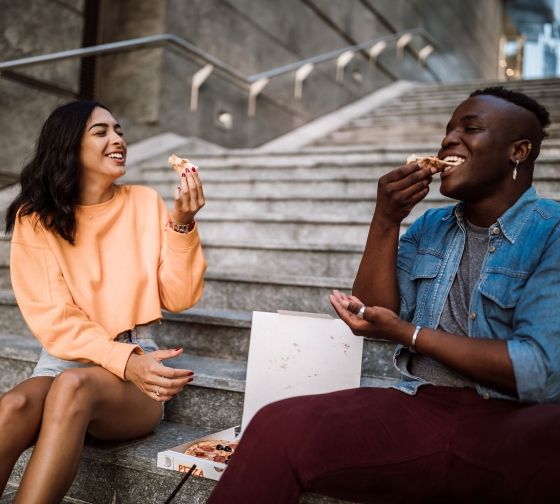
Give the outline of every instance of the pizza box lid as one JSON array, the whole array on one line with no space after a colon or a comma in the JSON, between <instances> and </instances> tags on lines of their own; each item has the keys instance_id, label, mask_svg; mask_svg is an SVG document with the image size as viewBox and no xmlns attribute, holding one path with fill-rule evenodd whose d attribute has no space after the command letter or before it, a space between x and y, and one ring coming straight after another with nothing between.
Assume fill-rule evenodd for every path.
<instances>
[{"instance_id":1,"label":"pizza box lid","mask_svg":"<svg viewBox=\"0 0 560 504\"><path fill-rule=\"evenodd\" d=\"M260 408L272 402L290 397L331 392L360 386L363 338L355 336L345 323L326 314L286 311L278 311L277 313L253 312L247 370L242 422L241 426L226 429L158 453L158 467L186 473L194 463L204 474L194 473L217 481L228 465L184 454L187 448L200 441L213 440L235 440Z\"/></svg>"}]
</instances>

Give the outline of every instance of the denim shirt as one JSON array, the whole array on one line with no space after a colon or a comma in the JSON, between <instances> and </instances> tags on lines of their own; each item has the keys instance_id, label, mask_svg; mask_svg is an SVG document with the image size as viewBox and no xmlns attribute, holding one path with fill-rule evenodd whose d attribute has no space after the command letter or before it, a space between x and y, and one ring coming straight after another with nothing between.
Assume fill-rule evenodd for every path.
<instances>
[{"instance_id":1,"label":"denim shirt","mask_svg":"<svg viewBox=\"0 0 560 504\"><path fill-rule=\"evenodd\" d=\"M517 388L517 398L476 383L477 393L486 398L499 398L531 403L560 402L560 204L539 197L532 186L489 229L489 245L483 262L479 280L473 290L469 306L468 337L507 340L507 349L512 362ZM401 318L416 325L437 329L443 308L459 266L466 239L463 203L454 206L430 210L417 219L400 240L397 264L397 271L401 302ZM406 347L399 346L394 357L395 364L403 379L394 387L413 395L419 387L427 382L410 374L407 369L411 353Z\"/></svg>"}]
</instances>

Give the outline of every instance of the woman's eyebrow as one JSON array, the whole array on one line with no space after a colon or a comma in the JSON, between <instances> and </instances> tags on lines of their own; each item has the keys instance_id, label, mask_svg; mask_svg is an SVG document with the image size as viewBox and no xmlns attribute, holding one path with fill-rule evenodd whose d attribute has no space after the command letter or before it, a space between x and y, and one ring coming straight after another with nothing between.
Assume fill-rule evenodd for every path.
<instances>
[{"instance_id":1,"label":"woman's eyebrow","mask_svg":"<svg viewBox=\"0 0 560 504\"><path fill-rule=\"evenodd\" d=\"M106 123L96 123L94 124L88 128L88 131L96 127L103 127L108 128L110 125ZM114 129L121 129L121 125L115 122Z\"/></svg>"}]
</instances>

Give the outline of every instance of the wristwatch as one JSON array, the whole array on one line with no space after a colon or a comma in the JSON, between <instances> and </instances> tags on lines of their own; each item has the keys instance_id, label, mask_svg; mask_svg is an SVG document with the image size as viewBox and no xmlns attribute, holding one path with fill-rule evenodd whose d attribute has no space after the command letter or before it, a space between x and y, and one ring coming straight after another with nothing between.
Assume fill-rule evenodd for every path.
<instances>
[{"instance_id":1,"label":"wristwatch","mask_svg":"<svg viewBox=\"0 0 560 504\"><path fill-rule=\"evenodd\" d=\"M193 230L195 226L196 222L194 219L188 224L176 224L170 217L167 224L170 229L176 232L180 233L185 234Z\"/></svg>"}]
</instances>

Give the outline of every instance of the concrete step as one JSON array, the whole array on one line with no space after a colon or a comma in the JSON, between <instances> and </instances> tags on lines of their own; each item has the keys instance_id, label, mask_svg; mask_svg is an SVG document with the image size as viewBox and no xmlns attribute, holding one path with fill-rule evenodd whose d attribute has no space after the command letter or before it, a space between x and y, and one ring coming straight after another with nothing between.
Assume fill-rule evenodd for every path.
<instances>
[{"instance_id":1,"label":"concrete step","mask_svg":"<svg viewBox=\"0 0 560 504\"><path fill-rule=\"evenodd\" d=\"M291 202L297 203L330 202L335 203L340 201L339 207L333 206L334 211L338 211L344 205L366 199L375 200L379 178L397 166L393 166L380 174L374 173L359 175L351 172L332 177L318 169L314 173L304 177L295 175L290 181L284 178L262 180L255 178L243 180L203 180L205 198L210 202L214 200L233 201L276 202L288 209L292 207ZM552 161L544 160L535 167L534 186L543 195L560 195L560 159ZM150 181L150 185L165 199L172 199L176 185L175 180L160 182ZM438 200L443 198L440 194L440 178L437 174L432 180L430 197L420 203L431 202L439 204ZM319 207L321 211L326 211L326 208ZM287 202L284 206L282 200Z\"/></svg>"},{"instance_id":2,"label":"concrete step","mask_svg":"<svg viewBox=\"0 0 560 504\"><path fill-rule=\"evenodd\" d=\"M245 384L246 362L191 355L185 353L172 361L166 362L167 366L191 369L194 373L194 379L184 391L166 404L166 418L179 423L210 427L217 430L231 426L231 422L240 422L242 413L243 395ZM39 357L40 345L34 338L11 334L0 334L0 394L29 377Z\"/></svg>"},{"instance_id":3,"label":"concrete step","mask_svg":"<svg viewBox=\"0 0 560 504\"><path fill-rule=\"evenodd\" d=\"M332 150L307 150L300 155L288 152L269 154L249 155L244 152L233 152L229 155L193 158L193 162L198 164L201 177L215 178L217 180L229 179L234 181L238 177L250 174L261 179L269 178L270 169L277 169L274 178L282 178L281 173L287 170L289 173L306 174L313 173L305 170L311 168L324 168L335 167L340 177L340 167L347 169L356 165L369 168L380 166L386 168L403 162L410 153L425 152L431 154L437 147L437 141L430 144L415 145L407 149L402 149L400 144L398 150L373 150L370 144L369 149L360 148ZM176 180L177 176L166 164L165 160L155 160L136 169L140 176L133 177L146 181L161 180L162 176L170 180ZM381 170L379 174L385 172Z\"/></svg>"},{"instance_id":4,"label":"concrete step","mask_svg":"<svg viewBox=\"0 0 560 504\"><path fill-rule=\"evenodd\" d=\"M445 121L439 127L434 125L429 127L419 126L412 131L408 128L413 126L413 124L406 127L401 125L395 127L378 125L371 128L353 128L337 131L326 137L317 141L316 145L336 144L343 145L362 144L369 141L373 144L383 145L400 144L407 139L414 142L423 142L432 143L441 142L444 136L444 129ZM551 125L547 130L550 137L556 139L560 138L560 125ZM446 121L450 118L448 115Z\"/></svg>"},{"instance_id":5,"label":"concrete step","mask_svg":"<svg viewBox=\"0 0 560 504\"><path fill-rule=\"evenodd\" d=\"M240 423L243 409L243 394L245 387L246 361L237 361L183 354L179 357L165 363L169 366L188 369L194 371L194 380L179 394L165 404L165 419L179 424L192 425L218 430L224 429ZM0 393L4 393L29 377L39 357L40 345L34 338L10 334L0 334ZM396 375L391 363L391 356L395 346L389 343L375 341L368 344L363 360L365 370L375 368L386 374L381 376L362 373L361 386L385 386L394 381Z\"/></svg>"},{"instance_id":6,"label":"concrete step","mask_svg":"<svg viewBox=\"0 0 560 504\"><path fill-rule=\"evenodd\" d=\"M143 503L150 504L163 503L185 475L177 472L156 468L157 453L212 433L212 429L176 424L165 420L150 434L134 441L122 443L104 443L91 439L87 440L78 473L64 503L89 503L93 497L93 504L134 504ZM173 504L202 504L206 502L215 485L214 481L198 477L191 477L173 499ZM16 465L3 499L9 499L20 479L31 453L31 448L23 453ZM345 501L307 493L299 500L300 504L351 504Z\"/></svg>"},{"instance_id":7,"label":"concrete step","mask_svg":"<svg viewBox=\"0 0 560 504\"><path fill-rule=\"evenodd\" d=\"M228 360L243 360L247 359L252 312L248 311L205 308L194 307L187 311L178 313L163 312L163 324L154 328L155 338L160 348L173 348L181 345L188 354ZM0 333L15 334L25 337L32 337L16 303L12 290L0 290Z\"/></svg>"},{"instance_id":8,"label":"concrete step","mask_svg":"<svg viewBox=\"0 0 560 504\"><path fill-rule=\"evenodd\" d=\"M387 115L402 115L439 114L451 112L463 101L467 99L469 92L462 95L450 95L440 100L434 99L412 100L414 99L404 99L392 104L388 104L372 111L363 117L381 117ZM558 110L557 103L560 98L560 88L544 92L546 94L532 93L532 97L538 101L550 111L551 115L558 116ZM354 121L359 121L359 118Z\"/></svg>"},{"instance_id":9,"label":"concrete step","mask_svg":"<svg viewBox=\"0 0 560 504\"><path fill-rule=\"evenodd\" d=\"M197 307L178 313L163 312L163 324L154 327L154 337L160 348L173 348L179 346L183 348L185 353L193 358L206 357L214 359L217 364L213 369L220 369L221 361L230 361L243 362L247 361L251 326L252 311ZM12 292L5 290L0 292L0 335L4 334L3 345L6 358L18 356L28 364L21 364L22 371L18 376L22 379L30 373L38 357L39 343L33 338L22 317ZM381 341L365 340L362 365L362 374L367 377L393 377L397 376L392 363L393 344ZM207 370L213 361L205 361ZM17 376L10 383L16 384Z\"/></svg>"},{"instance_id":10,"label":"concrete step","mask_svg":"<svg viewBox=\"0 0 560 504\"><path fill-rule=\"evenodd\" d=\"M207 195L205 210L214 214L230 212L244 214L251 213L255 214L264 213L282 213L286 215L326 215L350 212L359 215L373 215L374 204L371 199L356 199L328 198L324 199L292 198L272 198L264 197L259 199L251 198L240 198L230 199L226 197L212 197Z\"/></svg>"},{"instance_id":11,"label":"concrete step","mask_svg":"<svg viewBox=\"0 0 560 504\"><path fill-rule=\"evenodd\" d=\"M245 240L253 242L272 242L314 244L329 244L333 242L351 245L363 245L367 236L371 216L361 217L351 217L335 215L309 219L305 216L293 216L278 214L212 214L208 212L201 213L197 219L200 223L199 231L203 240Z\"/></svg>"},{"instance_id":12,"label":"concrete step","mask_svg":"<svg viewBox=\"0 0 560 504\"><path fill-rule=\"evenodd\" d=\"M421 100L431 97L437 98L438 96L459 95L472 92L473 89L482 89L486 87L501 86L511 89L527 93L540 93L544 94L548 91L558 88L558 78L541 79L511 80L507 81L497 80L476 80L454 83L433 83L421 85L414 88L414 93L409 92L403 93L403 99L406 95L412 99L416 96L416 99Z\"/></svg>"},{"instance_id":13,"label":"concrete step","mask_svg":"<svg viewBox=\"0 0 560 504\"><path fill-rule=\"evenodd\" d=\"M295 218L299 220L313 220L317 218L326 218L338 216L346 216L350 221L356 216L367 218L371 220L377 199L373 196L362 196L355 198L330 196L313 198L273 196L267 197L235 197L230 199L226 196L213 197L207 196L206 208L197 215L197 221L204 222L208 219L213 220L214 216L223 215L238 215L240 221L247 216L281 216L289 221ZM417 205L406 222L419 216L427 210L431 208L453 204L453 200L445 198L436 193L430 194L430 199L424 200ZM166 203L171 206L173 202L170 198L165 198ZM229 233L231 238L235 238L235 234Z\"/></svg>"},{"instance_id":14,"label":"concrete step","mask_svg":"<svg viewBox=\"0 0 560 504\"><path fill-rule=\"evenodd\" d=\"M205 308L218 308L222 309L266 311L287 310L335 314L328 299L328 295L334 289L350 291L353 279L336 277L314 277L295 275L265 274L222 272L208 270L205 279L205 290L202 298L198 306Z\"/></svg>"},{"instance_id":15,"label":"concrete step","mask_svg":"<svg viewBox=\"0 0 560 504\"><path fill-rule=\"evenodd\" d=\"M251 271L257 273L276 271L289 275L298 275L328 277L342 277L353 278L356 273L363 250L363 245L348 246L341 244L316 245L312 244L284 243L255 243L239 241L213 240L205 240L203 244L204 254L209 264L218 271Z\"/></svg>"},{"instance_id":16,"label":"concrete step","mask_svg":"<svg viewBox=\"0 0 560 504\"><path fill-rule=\"evenodd\" d=\"M13 483L8 482L8 483L4 492L0 497L0 504L9 504L13 502L15 498L18 487L18 485ZM86 500L78 499L66 496L61 502L61 504L97 504L90 500ZM91 495L89 498L91 499Z\"/></svg>"}]
</instances>

